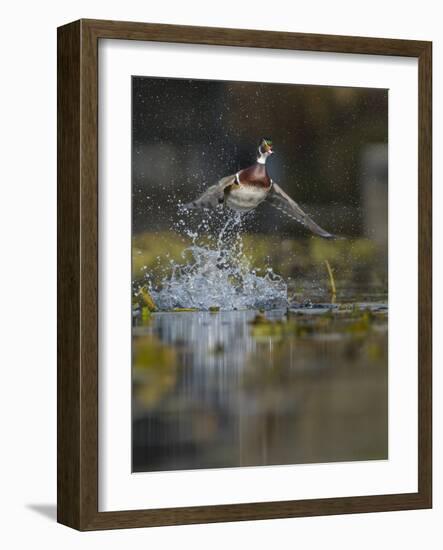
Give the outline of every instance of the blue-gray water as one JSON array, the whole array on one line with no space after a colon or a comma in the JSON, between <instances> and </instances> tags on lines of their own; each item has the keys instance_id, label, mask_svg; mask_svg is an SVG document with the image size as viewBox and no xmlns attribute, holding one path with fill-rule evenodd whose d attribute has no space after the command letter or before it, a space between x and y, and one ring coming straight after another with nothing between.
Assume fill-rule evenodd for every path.
<instances>
[{"instance_id":1,"label":"blue-gray water","mask_svg":"<svg viewBox=\"0 0 443 550\"><path fill-rule=\"evenodd\" d=\"M335 309L333 315L322 309L293 312L288 318L284 310L268 311L265 318L279 323L251 324L258 311L200 312L168 312L152 314L150 321L134 327L133 348L133 471L173 470L378 459L388 458L387 383L387 313L374 305L377 314L369 320L358 312L348 313Z\"/></svg>"}]
</instances>

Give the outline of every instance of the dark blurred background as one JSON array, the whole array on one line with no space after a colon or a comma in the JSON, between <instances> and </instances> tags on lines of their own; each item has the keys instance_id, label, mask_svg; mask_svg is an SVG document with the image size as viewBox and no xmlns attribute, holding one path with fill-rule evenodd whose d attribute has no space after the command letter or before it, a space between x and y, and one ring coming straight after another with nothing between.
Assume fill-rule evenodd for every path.
<instances>
[{"instance_id":1,"label":"dark blurred background","mask_svg":"<svg viewBox=\"0 0 443 550\"><path fill-rule=\"evenodd\" d=\"M247 229L252 238L257 234L270 239L268 249L262 252L273 260L277 271L293 276L305 270L306 277L310 276L308 267L321 256L327 257L341 267L343 276L350 265L359 265L369 283L387 289L388 107L388 90L358 88L141 77L133 76L133 224L135 256L134 265L135 279L143 266L151 267L155 243L171 251L181 248L168 233L178 218L177 202L188 202L219 179L254 163L259 139L265 135L273 140L275 153L268 162L269 174L323 227L333 233L349 237L346 244L330 245L325 254L316 250L323 245L315 239L304 252L294 248L296 242L303 243L311 236L305 229L266 204L260 205ZM280 258L297 253L298 263L280 265ZM153 231L164 236L163 241L157 237L153 247ZM369 274L368 265L374 266Z\"/></svg>"},{"instance_id":2,"label":"dark blurred background","mask_svg":"<svg viewBox=\"0 0 443 550\"><path fill-rule=\"evenodd\" d=\"M268 169L272 177L297 200L321 212L323 221L331 219L332 231L354 235L362 234L364 227L365 186L368 176L387 177L386 149L388 138L388 90L238 82L208 81L133 77L133 147L134 231L152 230L152 223L167 227L169 215L174 216L176 208L173 202L166 202L167 192L186 201L221 177L232 173L254 162L259 139L265 135L273 139L276 154L269 161ZM265 209L262 229L272 226L278 213ZM161 212L151 208L151 199L162 206Z\"/></svg>"}]
</instances>

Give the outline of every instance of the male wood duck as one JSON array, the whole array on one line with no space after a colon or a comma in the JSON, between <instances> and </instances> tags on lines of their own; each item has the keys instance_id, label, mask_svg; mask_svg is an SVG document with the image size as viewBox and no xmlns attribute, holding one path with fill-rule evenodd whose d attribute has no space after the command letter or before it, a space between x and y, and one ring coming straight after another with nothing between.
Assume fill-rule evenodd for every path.
<instances>
[{"instance_id":1,"label":"male wood duck","mask_svg":"<svg viewBox=\"0 0 443 550\"><path fill-rule=\"evenodd\" d=\"M256 162L251 166L241 170L235 174L224 177L214 185L210 187L198 198L186 205L187 209L198 208L214 208L222 203L235 211L248 211L254 209L261 203L266 201L284 213L307 227L314 233L324 238L333 238L334 236L320 227L300 208L298 204L281 189L270 177L267 171L266 164L267 159L273 154L273 145L270 139L263 138L259 144Z\"/></svg>"}]
</instances>

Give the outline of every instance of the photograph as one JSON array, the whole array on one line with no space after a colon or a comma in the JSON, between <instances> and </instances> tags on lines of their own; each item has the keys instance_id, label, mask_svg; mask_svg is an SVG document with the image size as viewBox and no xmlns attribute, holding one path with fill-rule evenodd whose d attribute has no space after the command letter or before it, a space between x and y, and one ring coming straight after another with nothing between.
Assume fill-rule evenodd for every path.
<instances>
[{"instance_id":1,"label":"photograph","mask_svg":"<svg viewBox=\"0 0 443 550\"><path fill-rule=\"evenodd\" d=\"M382 460L389 459L388 420L388 89L276 83L168 78L132 75L132 472L146 472Z\"/></svg>"}]
</instances>

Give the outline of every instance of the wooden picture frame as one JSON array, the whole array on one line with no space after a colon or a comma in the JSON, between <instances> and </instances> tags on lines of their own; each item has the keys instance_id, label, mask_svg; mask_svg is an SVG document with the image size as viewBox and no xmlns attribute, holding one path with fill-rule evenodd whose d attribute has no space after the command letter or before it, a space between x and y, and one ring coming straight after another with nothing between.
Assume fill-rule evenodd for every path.
<instances>
[{"instance_id":1,"label":"wooden picture frame","mask_svg":"<svg viewBox=\"0 0 443 550\"><path fill-rule=\"evenodd\" d=\"M431 283L432 251L431 218L432 117L431 98L432 46L431 42L372 38L321 35L91 20L80 20L58 28L58 522L80 530L92 530L339 514L430 508L432 503L431 342ZM419 391L418 492L413 493L224 505L109 512L98 512L98 180L98 43L100 39L116 39L344 53L418 58L419 74L419 203Z\"/></svg>"}]
</instances>

